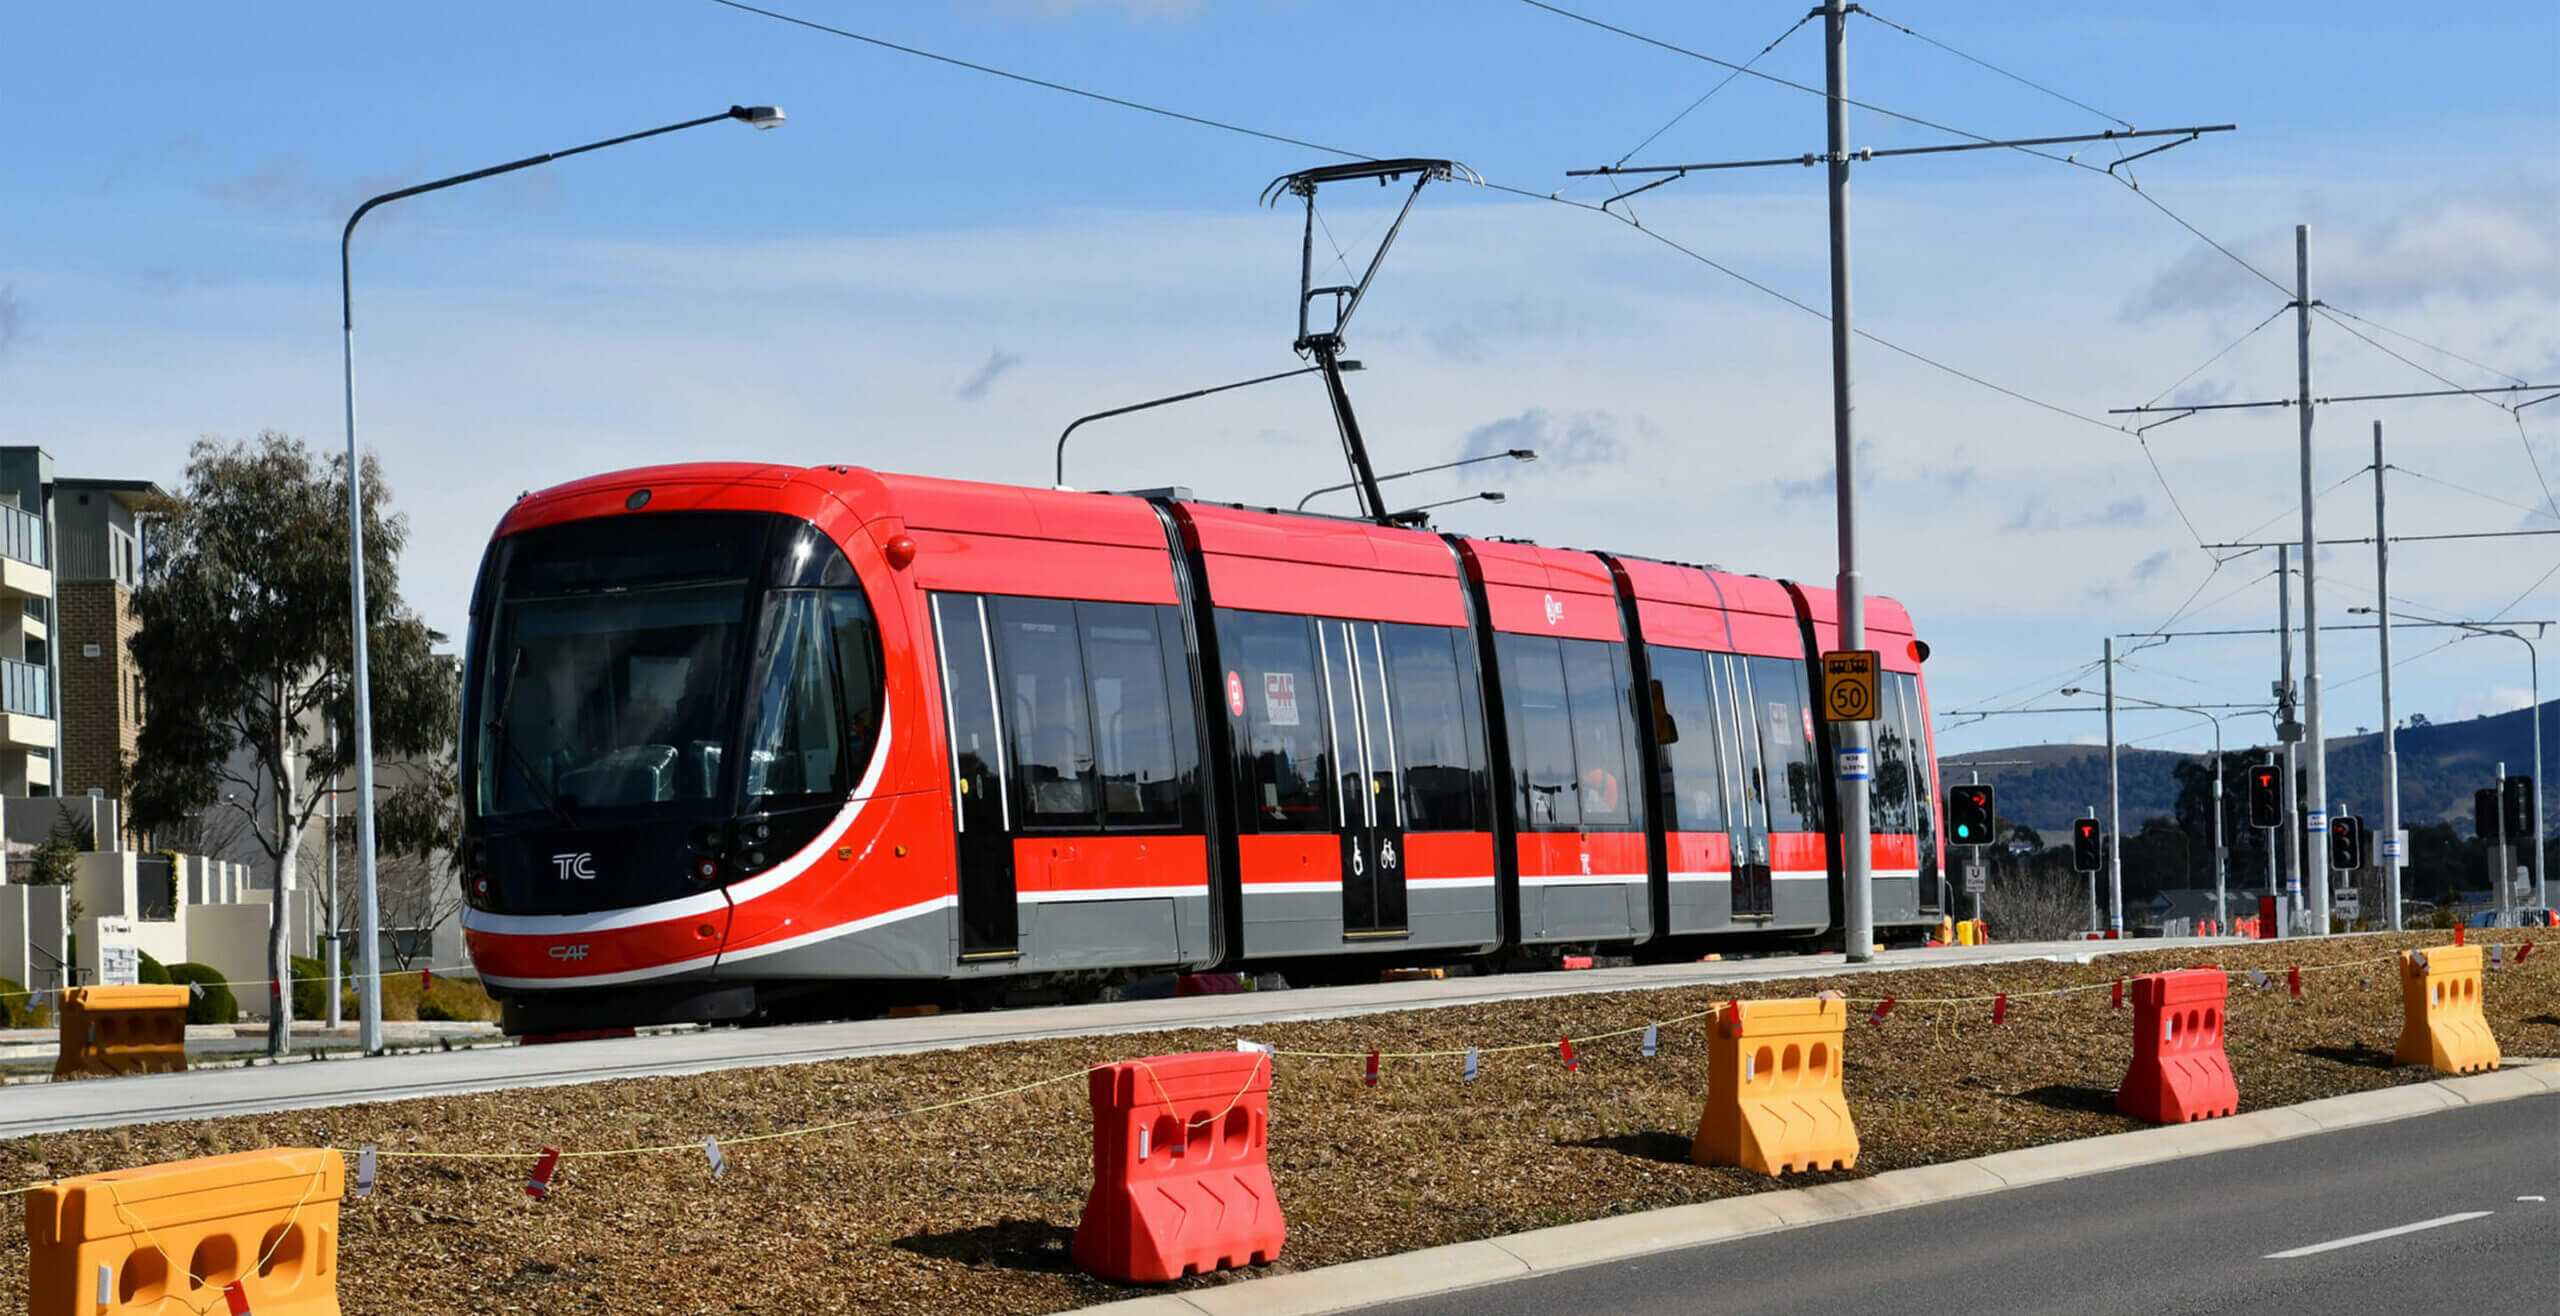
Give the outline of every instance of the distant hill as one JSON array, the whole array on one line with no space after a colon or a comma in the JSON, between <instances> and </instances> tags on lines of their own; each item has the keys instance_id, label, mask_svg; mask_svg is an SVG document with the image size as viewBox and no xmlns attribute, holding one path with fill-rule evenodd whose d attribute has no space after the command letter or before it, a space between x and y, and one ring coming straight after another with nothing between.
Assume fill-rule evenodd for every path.
<instances>
[{"instance_id":1,"label":"distant hill","mask_svg":"<svg viewBox=\"0 0 2560 1316\"><path fill-rule=\"evenodd\" d=\"M2526 710L2462 721L2405 728L2396 736L2404 823L2453 822L2464 836L2471 833L2473 791L2490 784L2498 762L2512 775L2530 772L2532 723ZM1943 781L1957 784L1970 779L1969 762L2024 761L2024 766L1982 766L1980 779L1996 787L2001 817L2036 828L2050 842L2064 838L2071 820L2093 806L2103 818L2107 801L2104 746L2039 744L1975 751L1941 758ZM2381 736L2377 733L2328 739L2328 795L2353 811L2378 820L2381 794ZM2125 824L2129 832L2147 818L2171 814L2175 796L2174 765L2200 755L2142 749L2119 752L2119 777ZM2539 708L2547 754L2560 758L2560 700ZM2235 719L2225 718L2228 732L2240 729ZM2238 753L2244 746L2233 742L2225 751ZM2267 747L2250 747L2253 759Z\"/></svg>"}]
</instances>

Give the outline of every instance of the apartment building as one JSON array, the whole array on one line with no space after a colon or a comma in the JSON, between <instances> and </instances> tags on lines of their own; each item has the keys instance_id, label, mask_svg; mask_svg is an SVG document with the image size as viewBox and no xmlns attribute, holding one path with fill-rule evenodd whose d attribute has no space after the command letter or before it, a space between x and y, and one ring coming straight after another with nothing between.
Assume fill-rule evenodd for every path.
<instances>
[{"instance_id":1,"label":"apartment building","mask_svg":"<svg viewBox=\"0 0 2560 1316\"><path fill-rule=\"evenodd\" d=\"M0 447L0 796L55 795L61 743L56 694L54 536L52 505L55 481L51 456L39 447Z\"/></svg>"},{"instance_id":2,"label":"apartment building","mask_svg":"<svg viewBox=\"0 0 2560 1316\"><path fill-rule=\"evenodd\" d=\"M137 750L143 717L143 680L127 644L139 628L132 598L141 581L145 529L150 508L163 492L151 481L63 478L57 481L54 499L55 587L59 619L55 658L59 670L61 751L59 787L62 794L83 794L94 788L124 806L126 770Z\"/></svg>"}]
</instances>

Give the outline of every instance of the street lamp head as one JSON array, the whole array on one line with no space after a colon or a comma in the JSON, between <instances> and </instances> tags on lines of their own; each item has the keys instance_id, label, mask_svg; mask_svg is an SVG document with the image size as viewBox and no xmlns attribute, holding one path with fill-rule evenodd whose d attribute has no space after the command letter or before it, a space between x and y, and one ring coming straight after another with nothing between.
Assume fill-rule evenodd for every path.
<instances>
[{"instance_id":1,"label":"street lamp head","mask_svg":"<svg viewBox=\"0 0 2560 1316\"><path fill-rule=\"evenodd\" d=\"M1502 491L1483 491L1477 496L1484 501L1494 503L1504 503L1508 496Z\"/></svg>"},{"instance_id":2,"label":"street lamp head","mask_svg":"<svg viewBox=\"0 0 2560 1316\"><path fill-rule=\"evenodd\" d=\"M1343 372L1362 372L1365 368L1361 361L1354 359L1342 359L1336 361L1336 368Z\"/></svg>"},{"instance_id":3,"label":"street lamp head","mask_svg":"<svg viewBox=\"0 0 2560 1316\"><path fill-rule=\"evenodd\" d=\"M1533 462L1539 457L1535 449L1519 448L1508 450L1508 456L1515 460L1523 462Z\"/></svg>"},{"instance_id":4,"label":"street lamp head","mask_svg":"<svg viewBox=\"0 0 2560 1316\"><path fill-rule=\"evenodd\" d=\"M743 106L733 105L728 112L729 116L760 130L769 130L780 125L786 117L782 109L774 106Z\"/></svg>"}]
</instances>

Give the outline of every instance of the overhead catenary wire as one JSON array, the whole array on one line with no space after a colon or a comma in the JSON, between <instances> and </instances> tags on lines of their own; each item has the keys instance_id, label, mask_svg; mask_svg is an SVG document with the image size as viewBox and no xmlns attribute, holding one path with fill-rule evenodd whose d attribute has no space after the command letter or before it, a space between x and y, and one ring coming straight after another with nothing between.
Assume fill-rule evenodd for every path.
<instances>
[{"instance_id":1,"label":"overhead catenary wire","mask_svg":"<svg viewBox=\"0 0 2560 1316\"><path fill-rule=\"evenodd\" d=\"M891 51L1177 121L1358 160L1375 160L1379 157L1098 92L945 55L734 0L710 0L714 4ZM1828 323L1828 313L1749 276L1628 217L1592 203L1485 180L1488 189L1529 199L1569 206L1613 219L1713 270ZM1859 338L1941 372L2056 415L2123 434L2133 434L2130 429L2033 396L1940 361L1865 329L1852 329ZM2145 446L2145 456L2161 489L2200 546L2202 541L2161 468ZM1981 141L1990 139L1861 102L1850 102L1870 111ZM1638 36L1642 40L1724 67L1740 69L1744 66ZM1822 95L1820 89L1746 69L1754 77ZM1533 0L1523 2L1602 27L1610 26Z\"/></svg>"},{"instance_id":2,"label":"overhead catenary wire","mask_svg":"<svg viewBox=\"0 0 2560 1316\"><path fill-rule=\"evenodd\" d=\"M2278 306L2262 320L2156 394L2144 406L2155 405L2164 397L2238 348L2292 308L2288 303Z\"/></svg>"},{"instance_id":3,"label":"overhead catenary wire","mask_svg":"<svg viewBox=\"0 0 2560 1316\"><path fill-rule=\"evenodd\" d=\"M1768 55L1817 15L1818 11L1808 11L1746 62L1730 71L1706 92L1619 157L1616 163L1622 165L1637 152L1642 150L1685 119Z\"/></svg>"},{"instance_id":4,"label":"overhead catenary wire","mask_svg":"<svg viewBox=\"0 0 2560 1316\"><path fill-rule=\"evenodd\" d=\"M2389 462L2389 469L2419 480L2516 510L2529 516L2547 519L2560 519L2552 511L2533 507L2446 480L2414 469L2397 462Z\"/></svg>"},{"instance_id":5,"label":"overhead catenary wire","mask_svg":"<svg viewBox=\"0 0 2560 1316\"><path fill-rule=\"evenodd\" d=\"M1923 34L1905 25L1876 13L1862 4L1852 8L1851 12L1864 17L2057 100L2129 129L2136 127L2132 122L2033 81L2025 77Z\"/></svg>"},{"instance_id":6,"label":"overhead catenary wire","mask_svg":"<svg viewBox=\"0 0 2560 1316\"><path fill-rule=\"evenodd\" d=\"M2420 339L2325 301L2321 304L2325 310L2334 315L2342 315L2386 334L2519 384L2526 382L2523 378L2459 354L2441 346Z\"/></svg>"}]
</instances>

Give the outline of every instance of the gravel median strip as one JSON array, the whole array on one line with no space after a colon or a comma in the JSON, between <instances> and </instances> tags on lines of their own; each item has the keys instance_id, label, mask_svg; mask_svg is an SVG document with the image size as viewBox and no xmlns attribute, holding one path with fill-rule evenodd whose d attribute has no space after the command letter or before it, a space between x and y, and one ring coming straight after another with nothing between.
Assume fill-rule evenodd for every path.
<instances>
[{"instance_id":1,"label":"gravel median strip","mask_svg":"<svg viewBox=\"0 0 2560 1316\"><path fill-rule=\"evenodd\" d=\"M1254 1274L1304 1269L1643 1210L1844 1179L2130 1129L2110 1103L2129 1056L2131 1010L2109 1006L2115 977L2209 961L2234 970L2227 1040L2245 1111L2427 1080L2431 1071L2391 1064L2401 1009L2387 951L2443 943L2443 933L2113 955L2093 965L2035 962L1529 1000L1251 1028L1244 1035L1276 1045L1271 1163L1291 1232L1281 1261ZM384 1157L375 1195L344 1204L340 1289L349 1311L825 1311L1050 1312L1137 1294L1078 1274L1065 1252L1092 1176L1083 1067L1150 1054L1233 1047L1234 1030L1071 1039L56 1135L6 1143L0 1171L12 1183L275 1145L378 1145ZM1645 1022L1694 1015L1724 1000L1807 996L1825 988L1898 1004L1878 1027L1852 1012L1845 1082L1864 1148L1857 1172L1772 1178L1687 1164L1707 1076L1702 1022L1663 1027L1656 1058L1638 1055ZM2507 1053L2560 1055L2560 945L2489 975L2483 1001ZM546 1202L521 1193L536 1151L547 1144L569 1152ZM24 1291L26 1254L0 1255L0 1294ZM1362 1086L1362 1061L1289 1055L1358 1056L1386 1052L1377 1087ZM715 1183L700 1144L718 1135L729 1172ZM1460 1052L1480 1048L1481 1078L1462 1083ZM1580 1068L1568 1074L1553 1048L1574 1036ZM1988 998L2006 992L2008 1022L1994 1027ZM2300 964L2305 995L2288 994L2285 969Z\"/></svg>"}]
</instances>

